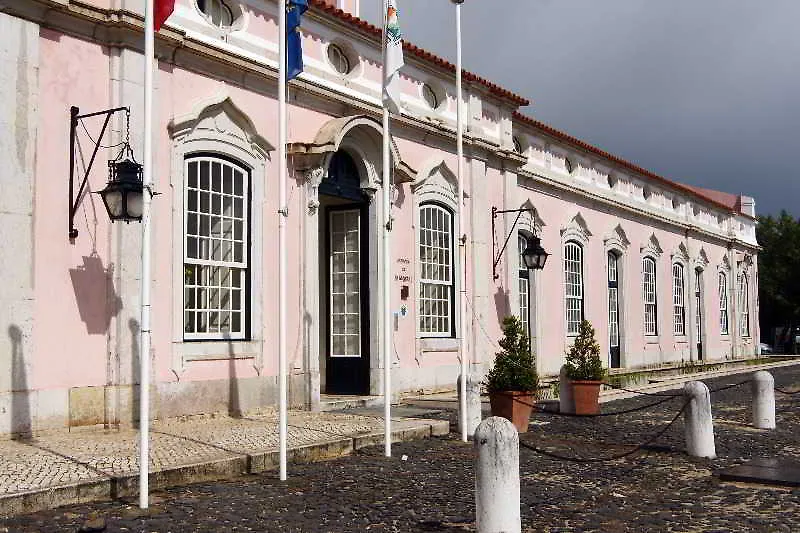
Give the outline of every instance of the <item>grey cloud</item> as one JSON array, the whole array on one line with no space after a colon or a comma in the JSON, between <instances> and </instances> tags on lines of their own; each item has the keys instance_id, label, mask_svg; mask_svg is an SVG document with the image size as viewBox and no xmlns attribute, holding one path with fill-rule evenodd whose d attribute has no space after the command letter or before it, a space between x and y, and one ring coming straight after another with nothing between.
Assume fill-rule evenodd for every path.
<instances>
[{"instance_id":1,"label":"grey cloud","mask_svg":"<svg viewBox=\"0 0 800 533\"><path fill-rule=\"evenodd\" d=\"M800 32L795 28L800 17L800 3L795 0L601 0L466 0L463 8L464 67L531 99L535 103L524 112L578 137L671 178L691 184L755 196L759 213L776 213L783 208L800 217L800 175L793 160L798 148L800 107ZM401 23L408 40L452 60L455 54L453 6L449 0L400 0ZM380 23L380 0L362 0L362 15L373 23Z\"/></svg>"}]
</instances>

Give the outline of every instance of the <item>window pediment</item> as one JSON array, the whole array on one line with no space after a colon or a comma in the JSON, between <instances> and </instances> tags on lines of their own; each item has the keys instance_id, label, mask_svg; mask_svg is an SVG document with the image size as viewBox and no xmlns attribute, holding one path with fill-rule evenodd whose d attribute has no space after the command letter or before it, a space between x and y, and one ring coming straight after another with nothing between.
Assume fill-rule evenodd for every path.
<instances>
[{"instance_id":1,"label":"window pediment","mask_svg":"<svg viewBox=\"0 0 800 533\"><path fill-rule=\"evenodd\" d=\"M561 229L562 240L566 241L569 240L576 240L583 243L588 243L589 239L592 235L584 218L581 213L577 213L564 228Z\"/></svg>"},{"instance_id":2,"label":"window pediment","mask_svg":"<svg viewBox=\"0 0 800 533\"><path fill-rule=\"evenodd\" d=\"M650 256L658 258L663 254L663 249L662 249L658 240L653 233L650 238L641 246L640 250L643 255Z\"/></svg>"}]
</instances>

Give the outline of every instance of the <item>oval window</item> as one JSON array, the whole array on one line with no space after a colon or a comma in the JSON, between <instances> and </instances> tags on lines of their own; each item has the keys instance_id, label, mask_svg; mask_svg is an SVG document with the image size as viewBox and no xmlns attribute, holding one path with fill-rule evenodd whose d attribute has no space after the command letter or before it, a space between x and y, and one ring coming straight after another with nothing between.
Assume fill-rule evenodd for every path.
<instances>
[{"instance_id":1,"label":"oval window","mask_svg":"<svg viewBox=\"0 0 800 533\"><path fill-rule=\"evenodd\" d=\"M428 84L424 84L422 89L423 93L423 97L425 101L430 108L434 110L438 109L440 103L439 98L433 88Z\"/></svg>"},{"instance_id":2,"label":"oval window","mask_svg":"<svg viewBox=\"0 0 800 533\"><path fill-rule=\"evenodd\" d=\"M342 48L334 44L330 44L327 48L327 54L328 60L336 72L343 75L348 74L351 70L351 66L349 58L342 49Z\"/></svg>"},{"instance_id":3,"label":"oval window","mask_svg":"<svg viewBox=\"0 0 800 533\"><path fill-rule=\"evenodd\" d=\"M233 12L227 4L221 0L196 0L198 9L204 14L211 24L220 28L228 28L233 24L234 18Z\"/></svg>"}]
</instances>

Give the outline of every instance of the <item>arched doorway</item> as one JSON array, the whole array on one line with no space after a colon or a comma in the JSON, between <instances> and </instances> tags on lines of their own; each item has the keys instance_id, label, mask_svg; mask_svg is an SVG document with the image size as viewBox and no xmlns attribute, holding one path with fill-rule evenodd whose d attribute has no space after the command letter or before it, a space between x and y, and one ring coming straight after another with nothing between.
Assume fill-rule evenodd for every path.
<instances>
[{"instance_id":1,"label":"arched doorway","mask_svg":"<svg viewBox=\"0 0 800 533\"><path fill-rule=\"evenodd\" d=\"M339 150L331 158L326 176L319 185L319 200L323 215L320 221L321 228L320 281L320 323L323 336L321 345L324 351L325 381L325 393L330 394L368 394L370 381L369 288L369 229L368 202L362 190L359 169L353 157L347 151Z\"/></svg>"}]
</instances>

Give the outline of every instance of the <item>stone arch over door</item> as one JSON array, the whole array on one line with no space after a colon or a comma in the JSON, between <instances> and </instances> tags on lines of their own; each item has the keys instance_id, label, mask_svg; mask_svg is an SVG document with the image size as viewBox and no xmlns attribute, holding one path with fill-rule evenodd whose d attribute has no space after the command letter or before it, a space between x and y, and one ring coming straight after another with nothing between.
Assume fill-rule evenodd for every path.
<instances>
[{"instance_id":1,"label":"stone arch over door","mask_svg":"<svg viewBox=\"0 0 800 533\"><path fill-rule=\"evenodd\" d=\"M366 203L364 210L369 233L367 249L362 251L369 256L369 271L362 273L369 277L369 315L371 319L369 330L369 379L368 394L383 394L382 368L383 364L379 348L384 329L382 313L383 306L380 250L382 234L377 228L383 227L388 217L380 200L380 192L385 182L381 175L382 157L382 130L379 121L367 116L351 116L333 119L322 125L311 143L296 142L289 145L290 164L303 184L305 211L302 218L302 249L303 275L302 290L303 312L303 351L304 365L307 369L308 389L307 404L313 409L319 408L323 384L321 362L325 348L321 338L326 330L322 322L319 296L322 291L321 280L321 219L320 186L329 176L330 164L336 152L344 152L352 158L358 170L360 188ZM390 142L393 182L410 182L416 173L403 162L394 140Z\"/></svg>"}]
</instances>

